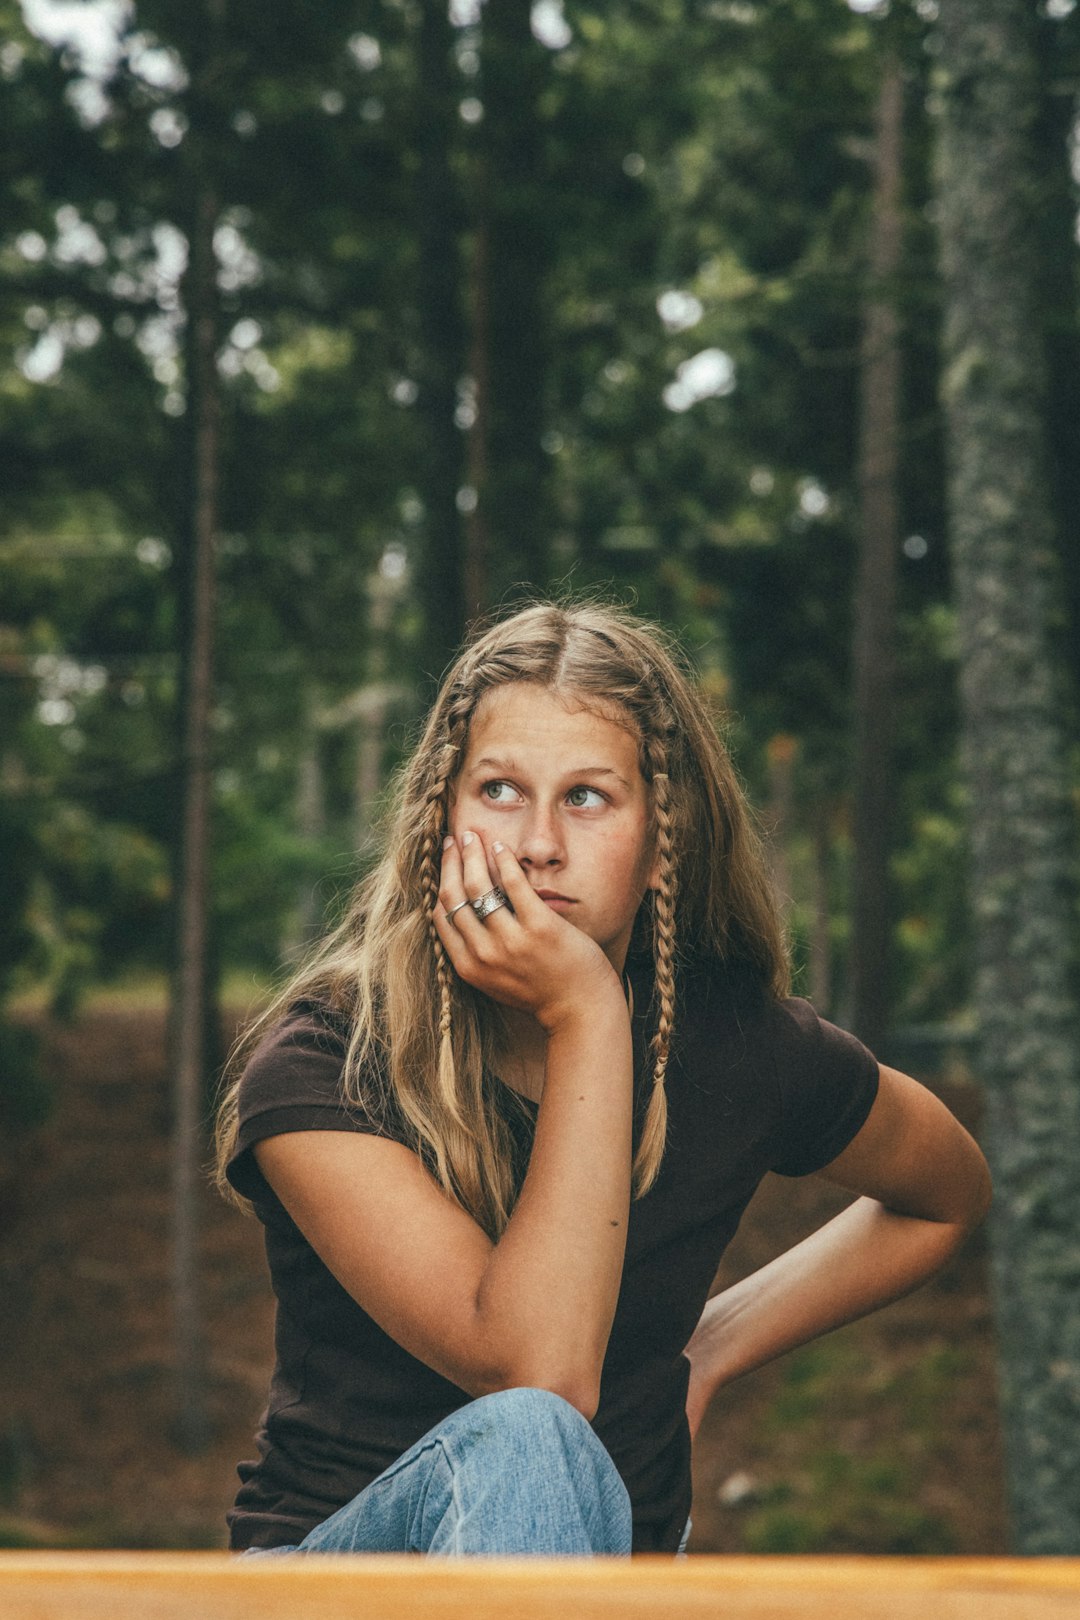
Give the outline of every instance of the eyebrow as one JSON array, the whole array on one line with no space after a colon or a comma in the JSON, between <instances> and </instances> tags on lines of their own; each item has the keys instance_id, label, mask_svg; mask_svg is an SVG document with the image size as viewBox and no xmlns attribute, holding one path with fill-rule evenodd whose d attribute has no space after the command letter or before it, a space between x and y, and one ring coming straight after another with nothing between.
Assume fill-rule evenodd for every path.
<instances>
[{"instance_id":1,"label":"eyebrow","mask_svg":"<svg viewBox=\"0 0 1080 1620\"><path fill-rule=\"evenodd\" d=\"M475 762L469 771L470 775L486 770L492 770L514 776L525 774L520 766L510 758L500 759L492 757L483 757ZM594 765L577 767L567 770L564 775L575 777L592 776L611 777L632 792L631 784L617 772L609 767Z\"/></svg>"}]
</instances>

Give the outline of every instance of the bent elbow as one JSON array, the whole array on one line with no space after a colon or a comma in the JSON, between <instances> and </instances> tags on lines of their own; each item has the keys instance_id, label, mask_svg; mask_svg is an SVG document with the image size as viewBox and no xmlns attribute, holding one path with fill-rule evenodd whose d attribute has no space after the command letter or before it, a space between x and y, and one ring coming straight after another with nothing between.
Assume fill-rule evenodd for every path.
<instances>
[{"instance_id":1,"label":"bent elbow","mask_svg":"<svg viewBox=\"0 0 1080 1620\"><path fill-rule=\"evenodd\" d=\"M989 1167L983 1154L969 1138L969 1151L960 1172L941 1196L944 1206L932 1217L945 1222L955 1229L958 1242L962 1242L983 1222L990 1210L993 1199L993 1188Z\"/></svg>"},{"instance_id":2,"label":"bent elbow","mask_svg":"<svg viewBox=\"0 0 1080 1620\"><path fill-rule=\"evenodd\" d=\"M973 1210L970 1224L972 1229L980 1225L988 1215L992 1207L994 1192L991 1174L986 1159L982 1156L981 1171L973 1202Z\"/></svg>"},{"instance_id":3,"label":"bent elbow","mask_svg":"<svg viewBox=\"0 0 1080 1620\"><path fill-rule=\"evenodd\" d=\"M988 1167L980 1154L980 1164L976 1174L972 1176L962 1192L962 1198L957 1198L951 1211L946 1215L939 1217L953 1230L953 1248L961 1247L985 1220L991 1208L993 1200L993 1187Z\"/></svg>"}]
</instances>

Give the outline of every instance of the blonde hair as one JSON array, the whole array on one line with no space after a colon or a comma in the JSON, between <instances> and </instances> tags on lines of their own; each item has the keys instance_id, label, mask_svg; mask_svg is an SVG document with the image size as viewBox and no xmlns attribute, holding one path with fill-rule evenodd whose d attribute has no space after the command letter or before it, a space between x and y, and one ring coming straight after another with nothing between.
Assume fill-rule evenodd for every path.
<instances>
[{"instance_id":1,"label":"blonde hair","mask_svg":"<svg viewBox=\"0 0 1080 1620\"><path fill-rule=\"evenodd\" d=\"M509 683L531 682L628 724L638 739L639 765L650 792L659 884L644 899L635 923L635 943L650 942L654 968L651 1047L652 1087L633 1171L634 1196L641 1198L657 1178L668 1128L665 1079L675 1019L678 941L693 941L694 955L712 956L771 995L788 991L787 958L762 852L741 787L700 692L666 634L617 605L579 601L534 604L485 629L467 644L443 682L416 749L400 774L384 855L357 887L346 916L242 1040L233 1061L217 1124L217 1184L233 1199L224 1171L236 1142L241 1061L264 1030L299 999L324 1003L348 1023L350 1033L343 1080L345 1098L379 1118L390 1105L441 1187L496 1240L510 1218L514 1195L511 1134L497 1103L492 1069L503 1028L500 1008L455 975L435 930L440 858L452 786L465 758L470 722L485 692Z\"/></svg>"}]
</instances>

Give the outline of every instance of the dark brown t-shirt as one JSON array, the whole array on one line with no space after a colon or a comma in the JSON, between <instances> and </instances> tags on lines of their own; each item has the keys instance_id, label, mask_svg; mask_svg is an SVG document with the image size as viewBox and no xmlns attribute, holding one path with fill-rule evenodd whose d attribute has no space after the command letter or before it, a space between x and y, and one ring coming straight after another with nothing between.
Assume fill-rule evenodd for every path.
<instances>
[{"instance_id":1,"label":"dark brown t-shirt","mask_svg":"<svg viewBox=\"0 0 1080 1620\"><path fill-rule=\"evenodd\" d=\"M861 1043L818 1017L808 1002L734 993L721 968L700 965L680 973L675 1038L667 1077L668 1135L662 1167L650 1193L631 1205L624 1268L593 1427L616 1463L632 1499L634 1552L675 1551L691 1505L690 1440L684 1409L690 1365L682 1354L705 1306L719 1261L754 1190L769 1169L797 1177L824 1167L851 1141L869 1113L877 1089L877 1063ZM346 1030L315 1005L300 1005L275 1027L253 1054L240 1085L240 1133L228 1174L264 1224L272 1284L277 1298L276 1365L257 1440L258 1460L238 1465L241 1487L228 1519L234 1549L292 1544L351 1498L470 1395L400 1347L364 1312L324 1266L262 1176L250 1147L264 1137L301 1130L375 1130L374 1120L343 1106L340 1087ZM651 979L644 967L630 969L634 987L635 1150L649 1095L647 1047ZM518 1187L527 1169L538 1106L491 1080L513 1132ZM383 1116L382 1129L394 1134L393 1120Z\"/></svg>"}]
</instances>

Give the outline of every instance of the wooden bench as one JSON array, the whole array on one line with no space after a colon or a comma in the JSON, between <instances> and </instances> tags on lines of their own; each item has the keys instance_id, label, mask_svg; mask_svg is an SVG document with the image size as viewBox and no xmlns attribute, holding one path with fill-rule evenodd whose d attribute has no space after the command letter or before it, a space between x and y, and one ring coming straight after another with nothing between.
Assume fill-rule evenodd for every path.
<instances>
[{"instance_id":1,"label":"wooden bench","mask_svg":"<svg viewBox=\"0 0 1080 1620\"><path fill-rule=\"evenodd\" d=\"M323 1620L633 1620L689 1620L698 1616L719 1620L1058 1620L1080 1620L1080 1559L812 1558L714 1557L571 1560L323 1556L245 1561L223 1553L0 1552L0 1615L5 1620Z\"/></svg>"}]
</instances>

